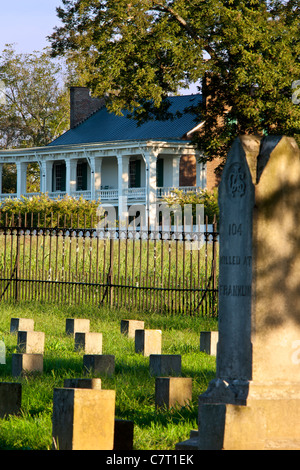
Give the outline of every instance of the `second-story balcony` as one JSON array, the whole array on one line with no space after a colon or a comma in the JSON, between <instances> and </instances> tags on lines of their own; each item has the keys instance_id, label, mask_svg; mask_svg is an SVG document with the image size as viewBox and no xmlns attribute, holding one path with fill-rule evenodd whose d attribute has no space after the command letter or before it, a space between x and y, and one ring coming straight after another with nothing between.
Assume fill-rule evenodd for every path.
<instances>
[{"instance_id":1,"label":"second-story balcony","mask_svg":"<svg viewBox=\"0 0 300 470\"><path fill-rule=\"evenodd\" d=\"M104 203L117 204L119 196L127 197L128 203L146 203L146 187L130 188L123 189L123 194L120 194L118 188L112 188L107 186L102 188L101 190L95 191L94 199ZM202 189L195 186L185 186L183 187L160 187L156 188L156 192L157 200L162 200L163 197L171 195L175 190L179 190L185 193L190 192L196 192ZM70 196L77 198L82 197L88 200L92 200L92 192L89 190L73 191ZM67 194L66 191L55 191L47 193L51 200L52 199L63 198ZM0 196L0 201L3 201L8 198L17 198L17 193L10 193L4 194L3 192ZM21 196L30 198L40 194L38 191L33 193L26 193Z\"/></svg>"},{"instance_id":2,"label":"second-story balcony","mask_svg":"<svg viewBox=\"0 0 300 470\"><path fill-rule=\"evenodd\" d=\"M184 193L193 192L197 192L203 189L195 186L182 186L180 187L158 187L156 190L157 199L162 199L163 197L170 196L176 190L183 191Z\"/></svg>"}]
</instances>

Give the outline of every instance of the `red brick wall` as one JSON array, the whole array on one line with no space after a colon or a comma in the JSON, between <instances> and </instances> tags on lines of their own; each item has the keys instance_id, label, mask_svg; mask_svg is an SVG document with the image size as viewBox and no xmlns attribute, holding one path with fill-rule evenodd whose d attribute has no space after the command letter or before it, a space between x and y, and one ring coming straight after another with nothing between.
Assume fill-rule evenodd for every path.
<instances>
[{"instance_id":1,"label":"red brick wall","mask_svg":"<svg viewBox=\"0 0 300 470\"><path fill-rule=\"evenodd\" d=\"M91 97L89 89L85 87L70 87L70 127L73 128L81 122L86 119L105 104L105 100Z\"/></svg>"},{"instance_id":2,"label":"red brick wall","mask_svg":"<svg viewBox=\"0 0 300 470\"><path fill-rule=\"evenodd\" d=\"M179 178L179 186L195 186L196 184L196 157L193 155L185 155L180 158Z\"/></svg>"},{"instance_id":3,"label":"red brick wall","mask_svg":"<svg viewBox=\"0 0 300 470\"><path fill-rule=\"evenodd\" d=\"M206 166L207 176L207 182L206 186L209 191L213 190L215 188L219 185L220 180L220 176L216 175L215 171L222 161L216 158L213 161L207 162Z\"/></svg>"},{"instance_id":4,"label":"red brick wall","mask_svg":"<svg viewBox=\"0 0 300 470\"><path fill-rule=\"evenodd\" d=\"M181 157L180 163L179 186L196 186L196 157L193 155L185 155ZM220 179L215 171L221 161L215 158L212 162L207 162L206 166L207 170L207 183L206 188L211 191L218 186Z\"/></svg>"}]
</instances>

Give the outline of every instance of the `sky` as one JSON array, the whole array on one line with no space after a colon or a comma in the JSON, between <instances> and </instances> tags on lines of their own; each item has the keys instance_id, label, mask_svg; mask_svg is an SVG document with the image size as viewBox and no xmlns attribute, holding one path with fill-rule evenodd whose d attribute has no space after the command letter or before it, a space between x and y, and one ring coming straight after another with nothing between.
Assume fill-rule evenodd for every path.
<instances>
[{"instance_id":1,"label":"sky","mask_svg":"<svg viewBox=\"0 0 300 470\"><path fill-rule=\"evenodd\" d=\"M22 53L31 53L34 51L42 51L43 47L51 46L46 37L52 33L54 27L59 25L59 20L56 13L56 7L61 5L61 0L0 0L0 51L2 51L6 44L14 43L16 51Z\"/></svg>"}]
</instances>

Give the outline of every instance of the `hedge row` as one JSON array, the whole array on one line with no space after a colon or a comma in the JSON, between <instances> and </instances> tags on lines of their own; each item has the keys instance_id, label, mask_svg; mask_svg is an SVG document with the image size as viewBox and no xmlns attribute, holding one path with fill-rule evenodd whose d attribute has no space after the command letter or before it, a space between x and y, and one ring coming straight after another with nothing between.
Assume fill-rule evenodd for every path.
<instances>
[{"instance_id":1,"label":"hedge row","mask_svg":"<svg viewBox=\"0 0 300 470\"><path fill-rule=\"evenodd\" d=\"M1 215L1 225L9 224L13 223L17 225L18 223L35 226L50 227L61 227L65 226L69 228L82 227L86 226L92 228L91 223L95 228L97 221L97 211L99 207L99 202L87 200L81 197L77 199L66 195L64 198L51 199L47 194L39 194L29 198L21 196L21 199L14 198L10 199L8 198L3 201L0 207Z\"/></svg>"}]
</instances>

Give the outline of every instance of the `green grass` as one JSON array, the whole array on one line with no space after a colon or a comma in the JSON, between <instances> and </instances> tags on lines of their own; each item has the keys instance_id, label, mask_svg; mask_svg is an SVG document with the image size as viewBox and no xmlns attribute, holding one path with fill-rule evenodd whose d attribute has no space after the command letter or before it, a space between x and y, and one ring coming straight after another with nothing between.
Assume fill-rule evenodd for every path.
<instances>
[{"instance_id":1,"label":"green grass","mask_svg":"<svg viewBox=\"0 0 300 470\"><path fill-rule=\"evenodd\" d=\"M188 438L191 429L197 428L198 396L205 391L209 382L215 375L215 358L199 351L200 331L204 331L217 329L217 319L189 317L185 316L165 316L150 314L138 314L86 306L60 306L45 304L18 304L0 303L0 339L4 339L6 347L6 364L0 365L0 381L5 382L22 382L22 410L20 416L8 416L0 421L0 449L22 449L43 450L52 449L52 412L54 387L63 387L64 379L84 376L83 363L83 352L74 352L74 340L65 334L65 318L89 318L91 323L90 331L101 332L103 336L103 354L115 354L116 368L114 377L101 377L103 389L114 389L116 393L116 417L134 421L134 450L174 450L176 443ZM168 410L156 410L155 405L155 378L149 375L149 359L134 351L134 340L120 334L120 322L124 317L145 320L145 328L162 329L162 354L182 354L182 376L193 378L193 400L187 407ZM35 331L45 331L44 373L21 378L12 378L11 373L11 358L17 347L17 334L9 334L11 317L33 318L35 322Z\"/></svg>"}]
</instances>

